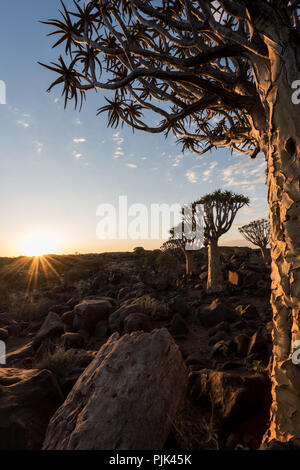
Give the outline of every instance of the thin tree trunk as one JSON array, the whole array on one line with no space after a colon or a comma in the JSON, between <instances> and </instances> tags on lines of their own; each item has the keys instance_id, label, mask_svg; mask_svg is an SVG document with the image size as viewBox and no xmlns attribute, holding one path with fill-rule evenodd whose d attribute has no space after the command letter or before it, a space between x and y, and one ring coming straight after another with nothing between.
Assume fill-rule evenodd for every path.
<instances>
[{"instance_id":1,"label":"thin tree trunk","mask_svg":"<svg viewBox=\"0 0 300 470\"><path fill-rule=\"evenodd\" d=\"M271 378L272 382L272 402L270 427L265 436L265 442L274 439L281 441L288 441L293 438L296 444L300 446L300 365L294 364L292 357L294 340L300 339L300 154L300 105L292 104L292 82L300 77L300 72L295 56L298 52L287 48L282 56L277 56L277 52L270 42L270 55L272 63L272 73L268 86L264 87L266 94L266 104L269 108L269 128L266 138L266 154L268 170L267 182L268 186L268 196L270 209L272 274L271 302L273 311L273 361Z\"/></svg>"},{"instance_id":2,"label":"thin tree trunk","mask_svg":"<svg viewBox=\"0 0 300 470\"><path fill-rule=\"evenodd\" d=\"M208 250L208 269L207 290L210 292L219 292L223 290L223 279L220 262L220 258L218 244L218 239L213 239L209 241Z\"/></svg>"},{"instance_id":3,"label":"thin tree trunk","mask_svg":"<svg viewBox=\"0 0 300 470\"><path fill-rule=\"evenodd\" d=\"M260 246L260 250L261 250L262 257L266 265L270 265L271 261L271 258L269 250L264 246Z\"/></svg>"},{"instance_id":4,"label":"thin tree trunk","mask_svg":"<svg viewBox=\"0 0 300 470\"><path fill-rule=\"evenodd\" d=\"M186 274L188 275L192 275L193 273L193 253L194 252L186 250L188 251L184 251L186 263Z\"/></svg>"}]
</instances>

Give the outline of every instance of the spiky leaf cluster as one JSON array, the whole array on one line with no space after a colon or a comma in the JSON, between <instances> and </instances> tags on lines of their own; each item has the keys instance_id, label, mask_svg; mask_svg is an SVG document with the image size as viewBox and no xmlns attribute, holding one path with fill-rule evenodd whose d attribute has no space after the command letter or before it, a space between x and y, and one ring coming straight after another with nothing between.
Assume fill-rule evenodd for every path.
<instances>
[{"instance_id":1,"label":"spiky leaf cluster","mask_svg":"<svg viewBox=\"0 0 300 470\"><path fill-rule=\"evenodd\" d=\"M271 30L276 32L274 25L284 24L290 31L294 41L298 41L298 2L277 0L93 0L82 2L74 0L73 8L66 8L63 2L59 17L44 22L54 30L49 33L55 36L54 48L64 46L64 56L48 67L59 75L50 88L62 84L65 103L71 100L81 105L87 91L104 89L108 103L98 109L98 114L108 113L108 124L113 127L126 124L135 129L155 133L174 134L183 149L201 154L217 146L223 146L256 156L261 149L255 128L267 121L254 70L258 67L270 71L270 61L266 39ZM276 44L277 37L268 38Z\"/></svg>"}]
</instances>

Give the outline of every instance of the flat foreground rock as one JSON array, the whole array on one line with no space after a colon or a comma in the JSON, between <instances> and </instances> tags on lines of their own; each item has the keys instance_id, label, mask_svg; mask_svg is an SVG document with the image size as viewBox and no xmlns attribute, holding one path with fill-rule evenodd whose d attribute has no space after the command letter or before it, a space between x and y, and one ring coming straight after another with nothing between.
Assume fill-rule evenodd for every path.
<instances>
[{"instance_id":1,"label":"flat foreground rock","mask_svg":"<svg viewBox=\"0 0 300 470\"><path fill-rule=\"evenodd\" d=\"M163 328L150 333L136 332L119 337L118 333L113 334L102 347L93 361L80 377L63 404L57 411L49 423L43 448L49 450L67 449L72 450L129 450L162 449L169 434L173 420L185 394L187 383L187 371L180 352L168 331Z\"/></svg>"}]
</instances>

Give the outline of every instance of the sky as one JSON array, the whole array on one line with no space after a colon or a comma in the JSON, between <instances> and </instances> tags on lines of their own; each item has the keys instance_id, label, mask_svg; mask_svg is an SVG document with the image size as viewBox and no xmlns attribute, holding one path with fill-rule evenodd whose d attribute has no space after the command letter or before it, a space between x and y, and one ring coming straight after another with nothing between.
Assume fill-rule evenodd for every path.
<instances>
[{"instance_id":1,"label":"sky","mask_svg":"<svg viewBox=\"0 0 300 470\"><path fill-rule=\"evenodd\" d=\"M158 249L164 240L99 239L97 235L98 216L97 209L101 204L111 204L118 208L119 196L127 196L128 204L144 204L150 210L151 204L184 204L198 199L203 195L220 188L244 194L250 198L250 205L240 210L230 231L220 239L220 245L243 246L247 245L238 232L238 227L258 218L266 217L268 213L265 179L265 159L261 154L254 160L247 156L231 152L227 149L218 149L199 157L189 152L183 155L174 138L137 132L133 135L132 130L127 127L116 129L107 128L107 119L105 115L96 116L97 109L104 104L104 92L90 93L80 113L71 103L65 111L58 86L50 94L45 91L55 78L55 74L39 65L38 61L45 62L56 61L60 51L52 48L53 40L45 36L52 30L38 21L58 17L59 1L19 0L15 2L2 1L0 7L0 80L6 83L6 104L0 104L0 169L1 173L0 198L1 229L0 234L0 256L17 256L26 254L26 242L38 243L37 233L51 241L52 250L59 254L132 250L136 246ZM73 1L67 0L66 5L71 5Z\"/></svg>"}]
</instances>

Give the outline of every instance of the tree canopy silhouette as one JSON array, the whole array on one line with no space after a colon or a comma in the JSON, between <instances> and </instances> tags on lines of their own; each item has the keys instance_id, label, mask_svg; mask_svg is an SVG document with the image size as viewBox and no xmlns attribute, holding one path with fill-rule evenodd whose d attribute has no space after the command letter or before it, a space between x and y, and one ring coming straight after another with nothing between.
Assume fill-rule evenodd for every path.
<instances>
[{"instance_id":1,"label":"tree canopy silhouette","mask_svg":"<svg viewBox=\"0 0 300 470\"><path fill-rule=\"evenodd\" d=\"M229 231L239 209L249 204L249 198L240 194L236 194L230 191L221 191L220 189L212 193L204 196L195 204L202 204L204 211L204 222L205 226L204 233L205 239L208 246L208 272L207 289L212 292L222 291L224 287L223 278L221 269L219 252L218 247L218 239L224 234Z\"/></svg>"},{"instance_id":2,"label":"tree canopy silhouette","mask_svg":"<svg viewBox=\"0 0 300 470\"><path fill-rule=\"evenodd\" d=\"M270 225L269 220L265 219L261 219L259 220L255 220L243 226L238 229L245 239L257 246L261 249L262 256L266 264L270 263L269 254L267 250L267 246L270 240Z\"/></svg>"},{"instance_id":3,"label":"tree canopy silhouette","mask_svg":"<svg viewBox=\"0 0 300 470\"><path fill-rule=\"evenodd\" d=\"M201 154L217 146L227 147L254 157L261 151L266 155L268 194L270 213L272 268L272 290L271 299L274 320L272 386L273 403L271 424L265 440L277 439L286 441L293 437L300 446L299 393L300 371L292 362L293 345L300 331L300 246L299 242L300 158L300 111L299 107L300 69L300 43L299 0L90 0L84 4L74 1L74 8L68 10L63 3L59 18L45 22L55 29L49 33L57 38L54 46L64 45L64 57L60 56L57 62L45 66L59 75L49 89L61 84L66 105L70 100L81 106L86 94L94 90L104 90L107 104L98 108L98 114L107 113L109 126L128 125L133 129L165 135L174 134L182 148Z\"/></svg>"}]
</instances>

